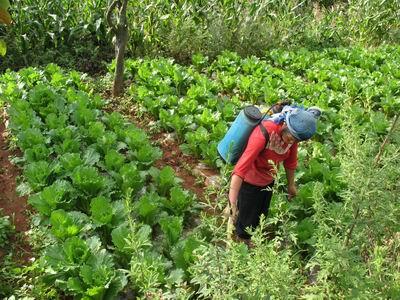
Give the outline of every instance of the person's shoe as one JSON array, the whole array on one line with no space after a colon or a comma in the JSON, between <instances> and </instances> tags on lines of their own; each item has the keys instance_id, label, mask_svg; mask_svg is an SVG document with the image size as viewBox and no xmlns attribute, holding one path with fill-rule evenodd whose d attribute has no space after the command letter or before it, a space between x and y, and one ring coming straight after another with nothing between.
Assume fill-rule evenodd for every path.
<instances>
[{"instance_id":1,"label":"person's shoe","mask_svg":"<svg viewBox=\"0 0 400 300\"><path fill-rule=\"evenodd\" d=\"M256 245L252 242L250 238L249 239L238 237L240 236L234 235L234 240L237 242L241 242L245 244L246 244L249 249L253 249L255 246Z\"/></svg>"}]
</instances>

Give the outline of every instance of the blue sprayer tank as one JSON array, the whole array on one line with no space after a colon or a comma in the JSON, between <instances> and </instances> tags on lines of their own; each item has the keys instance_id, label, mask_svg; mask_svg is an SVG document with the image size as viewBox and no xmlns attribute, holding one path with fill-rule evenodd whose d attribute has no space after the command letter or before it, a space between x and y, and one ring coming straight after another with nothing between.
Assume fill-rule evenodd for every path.
<instances>
[{"instance_id":1,"label":"blue sprayer tank","mask_svg":"<svg viewBox=\"0 0 400 300\"><path fill-rule=\"evenodd\" d=\"M222 140L218 143L217 149L219 154L225 162L229 163L234 164L238 161L247 144L248 139L250 135L253 130L260 122L262 115L260 111L257 107L253 106L247 106L241 111L234 121Z\"/></svg>"}]
</instances>

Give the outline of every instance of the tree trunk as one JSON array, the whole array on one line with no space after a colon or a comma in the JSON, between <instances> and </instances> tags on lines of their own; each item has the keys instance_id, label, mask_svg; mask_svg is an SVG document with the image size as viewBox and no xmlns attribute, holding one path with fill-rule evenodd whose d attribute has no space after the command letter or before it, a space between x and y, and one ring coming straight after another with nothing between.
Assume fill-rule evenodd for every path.
<instances>
[{"instance_id":1,"label":"tree trunk","mask_svg":"<svg viewBox=\"0 0 400 300\"><path fill-rule=\"evenodd\" d=\"M117 35L116 40L115 50L116 54L116 64L115 75L113 85L113 96L117 97L121 95L124 89L123 74L124 76L124 63L125 51L128 40L128 31L126 27L122 28L121 27L121 32Z\"/></svg>"},{"instance_id":2,"label":"tree trunk","mask_svg":"<svg viewBox=\"0 0 400 300\"><path fill-rule=\"evenodd\" d=\"M113 85L113 96L116 97L120 96L123 93L124 87L123 77L124 73L124 63L125 51L128 40L128 28L126 15L127 5L128 0L114 0L112 4L111 4L107 13L107 20L115 35L115 44L116 64L114 80ZM114 25L112 24L111 17L112 12L116 8L118 12L118 23Z\"/></svg>"}]
</instances>

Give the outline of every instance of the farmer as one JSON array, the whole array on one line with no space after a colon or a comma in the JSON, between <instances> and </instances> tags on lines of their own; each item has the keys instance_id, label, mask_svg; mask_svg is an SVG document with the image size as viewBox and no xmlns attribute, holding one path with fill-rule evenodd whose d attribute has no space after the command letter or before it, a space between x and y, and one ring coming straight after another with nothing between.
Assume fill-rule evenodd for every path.
<instances>
[{"instance_id":1,"label":"farmer","mask_svg":"<svg viewBox=\"0 0 400 300\"><path fill-rule=\"evenodd\" d=\"M307 110L286 106L283 110L276 118L272 118L262 122L269 135L269 141L266 147L266 140L259 126L254 129L250 136L245 150L234 168L230 184L229 197L233 219L236 224L236 235L246 242L250 242L251 235L247 231L247 229L258 227L262 213L267 216L272 195L272 188L274 184L274 177L278 166L282 161L285 168L287 180L287 190L289 202L297 193L294 177L297 164L297 156L298 142L310 139L316 131L317 119L322 112L317 108L311 108Z\"/></svg>"}]
</instances>

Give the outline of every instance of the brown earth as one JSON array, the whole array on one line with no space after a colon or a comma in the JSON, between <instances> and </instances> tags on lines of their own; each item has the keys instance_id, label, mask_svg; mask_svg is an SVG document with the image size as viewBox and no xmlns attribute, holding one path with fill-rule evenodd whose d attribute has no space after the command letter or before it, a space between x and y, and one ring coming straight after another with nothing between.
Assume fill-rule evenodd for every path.
<instances>
[{"instance_id":1,"label":"brown earth","mask_svg":"<svg viewBox=\"0 0 400 300\"><path fill-rule=\"evenodd\" d=\"M162 158L155 162L155 166L158 168L162 168L165 166L171 166L174 170L176 175L183 180L182 184L184 188L191 191L196 194L199 199L204 198L204 192L205 186L203 181L199 181L196 176L190 171L194 171L198 163L196 159L188 155L184 155L175 140L168 138L168 134L160 133L155 135L151 136L151 140L159 146L163 152Z\"/></svg>"},{"instance_id":2,"label":"brown earth","mask_svg":"<svg viewBox=\"0 0 400 300\"><path fill-rule=\"evenodd\" d=\"M28 214L29 208L27 204L27 197L19 197L16 192L16 179L21 173L19 169L9 161L11 157L21 155L16 151L10 151L8 148L7 133L5 123L7 118L2 114L0 120L0 205L1 215L8 215L15 227L15 234L10 239L10 246L14 249L15 259L23 263L28 263L30 257L32 257L32 251L27 240L25 233L29 228L29 221ZM2 249L0 246L0 259L10 250Z\"/></svg>"},{"instance_id":3,"label":"brown earth","mask_svg":"<svg viewBox=\"0 0 400 300\"><path fill-rule=\"evenodd\" d=\"M186 155L182 152L176 139L172 138L170 133L162 132L152 133L149 125L155 122L153 117L148 114L142 115L137 115L138 107L134 106L130 100L128 103L122 103L118 101L125 101L120 98L114 98L106 109L108 111L118 111L129 118L135 125L144 130L152 142L162 150L163 154L162 158L155 162L156 168L161 168L165 166L169 166L173 168L177 177L183 180L182 185L184 188L194 193L202 203L205 199L205 195L204 193L208 184L208 178L218 175L218 171L211 169L202 170L201 174L198 172L199 160L192 156ZM110 91L104 91L102 96L106 99L112 98Z\"/></svg>"}]
</instances>

